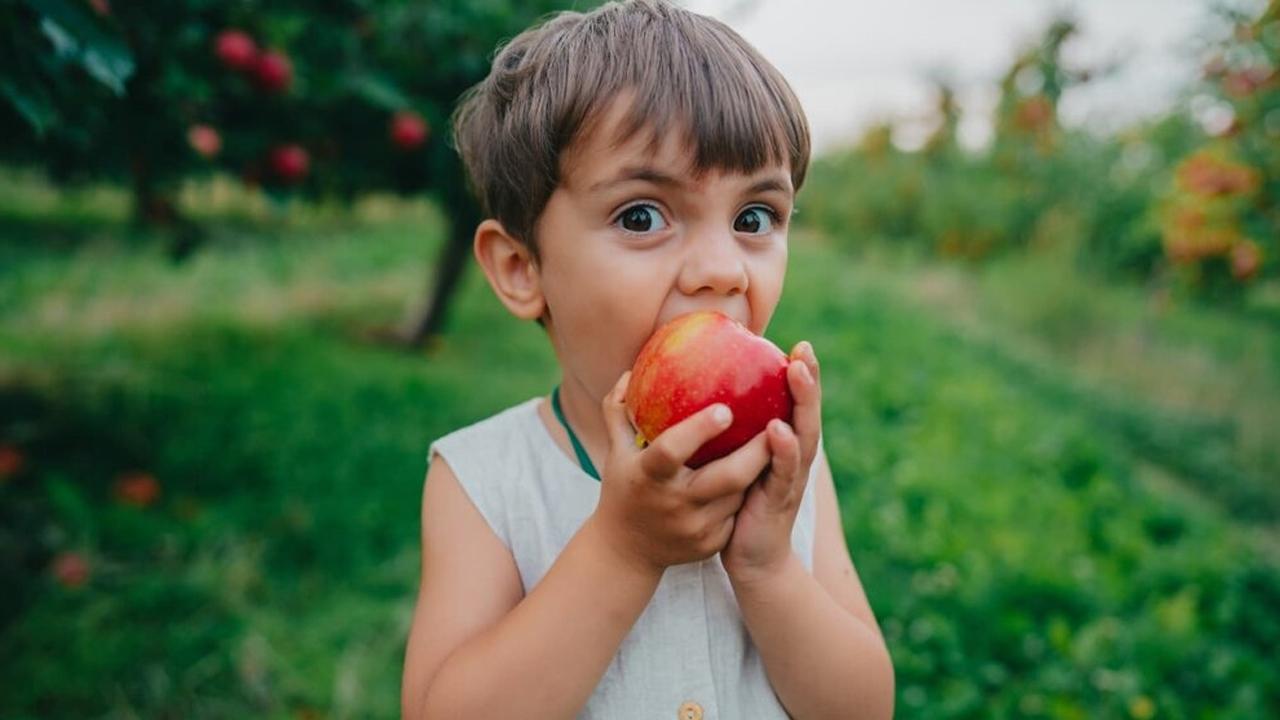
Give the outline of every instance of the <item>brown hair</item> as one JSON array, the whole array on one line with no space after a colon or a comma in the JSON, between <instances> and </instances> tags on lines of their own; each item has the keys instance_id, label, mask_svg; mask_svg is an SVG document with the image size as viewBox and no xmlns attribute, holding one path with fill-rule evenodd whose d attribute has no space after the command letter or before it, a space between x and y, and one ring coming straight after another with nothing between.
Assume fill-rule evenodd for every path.
<instances>
[{"instance_id":1,"label":"brown hair","mask_svg":"<svg viewBox=\"0 0 1280 720\"><path fill-rule=\"evenodd\" d=\"M455 143L467 171L471 188L487 213L539 257L533 227L561 178L563 155L622 92L633 92L635 99L614 142L616 146L644 128L652 129L651 150L672 126L684 129L689 147L694 150L693 171L699 175L711 168L750 174L768 165L788 164L795 192L802 186L809 162L810 142L808 123L798 100L781 74L738 34L722 22L672 5L668 0L612 1L588 13L561 11L515 37L496 51L489 76L463 94L452 118Z\"/></svg>"}]
</instances>

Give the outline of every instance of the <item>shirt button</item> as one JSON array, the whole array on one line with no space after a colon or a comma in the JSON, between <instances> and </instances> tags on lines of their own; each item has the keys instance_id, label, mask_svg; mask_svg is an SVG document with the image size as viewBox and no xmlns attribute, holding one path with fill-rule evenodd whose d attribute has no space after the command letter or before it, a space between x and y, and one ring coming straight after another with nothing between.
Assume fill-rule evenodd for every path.
<instances>
[{"instance_id":1,"label":"shirt button","mask_svg":"<svg viewBox=\"0 0 1280 720\"><path fill-rule=\"evenodd\" d=\"M691 701L687 701L680 706L677 716L678 720L703 720L703 709L698 703Z\"/></svg>"}]
</instances>

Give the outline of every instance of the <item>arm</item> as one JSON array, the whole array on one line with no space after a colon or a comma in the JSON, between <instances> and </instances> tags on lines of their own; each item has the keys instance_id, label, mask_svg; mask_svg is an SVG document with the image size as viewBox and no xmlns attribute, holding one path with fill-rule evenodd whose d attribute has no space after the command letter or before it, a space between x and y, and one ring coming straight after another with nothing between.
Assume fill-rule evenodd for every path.
<instances>
[{"instance_id":1,"label":"arm","mask_svg":"<svg viewBox=\"0 0 1280 720\"><path fill-rule=\"evenodd\" d=\"M891 660L845 544L831 472L824 456L819 452L816 478L817 506L813 575L809 574L793 553L779 574L752 580L731 578L746 625L762 656L768 677L784 706L793 717L805 720L813 718L890 718L893 710L894 678Z\"/></svg>"},{"instance_id":2,"label":"arm","mask_svg":"<svg viewBox=\"0 0 1280 720\"><path fill-rule=\"evenodd\" d=\"M423 557L422 584L407 648L401 705L405 718L502 717L570 718L581 710L615 653L657 588L661 573L614 556L608 543L597 539L597 523L588 518L538 585L524 599L514 560L467 498L447 464L437 457L428 470L423 502Z\"/></svg>"},{"instance_id":3,"label":"arm","mask_svg":"<svg viewBox=\"0 0 1280 720\"><path fill-rule=\"evenodd\" d=\"M423 503L423 565L421 594L411 632L402 693L403 715L408 718L503 717L537 718L570 717L582 709L622 642L654 594L667 566L705 559L720 550L728 539L743 493L770 460L764 433L734 452L695 471L683 465L696 450L730 424L731 417L720 417L712 405L667 429L643 450L636 447L623 400L630 373L626 372L601 404L609 429L609 452L603 467L601 496L596 508L527 597L520 599L521 585L513 559L468 500L446 462L436 460L428 471Z\"/></svg>"}]
</instances>

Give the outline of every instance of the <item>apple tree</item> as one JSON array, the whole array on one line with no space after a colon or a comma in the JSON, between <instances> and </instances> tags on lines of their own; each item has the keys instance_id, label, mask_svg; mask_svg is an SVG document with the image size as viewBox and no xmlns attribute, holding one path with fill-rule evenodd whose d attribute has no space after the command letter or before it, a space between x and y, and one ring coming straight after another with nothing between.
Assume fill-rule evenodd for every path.
<instances>
[{"instance_id":1,"label":"apple tree","mask_svg":"<svg viewBox=\"0 0 1280 720\"><path fill-rule=\"evenodd\" d=\"M1231 31L1208 48L1200 106L1203 120L1212 136L1182 159L1175 172L1171 193L1161 212L1164 252L1184 284L1200 295L1221 300L1238 300L1257 279L1280 275L1280 0L1271 0L1261 12L1252 16L1233 10L1224 10Z\"/></svg>"},{"instance_id":2,"label":"apple tree","mask_svg":"<svg viewBox=\"0 0 1280 720\"><path fill-rule=\"evenodd\" d=\"M175 253L188 253L201 234L181 213L173 198L182 178L213 171L230 173L274 196L353 198L370 191L432 194L449 213L452 229L435 268L430 300L407 335L415 342L441 330L445 306L469 254L470 233L479 218L479 208L466 190L461 166L448 136L448 118L459 94L484 77L496 46L546 14L569 5L565 0L443 0L427 3L404 0L339 0L332 2L233 0L0 0L0 162L38 166L59 184L101 178L129 184L137 221L175 228Z\"/></svg>"}]
</instances>

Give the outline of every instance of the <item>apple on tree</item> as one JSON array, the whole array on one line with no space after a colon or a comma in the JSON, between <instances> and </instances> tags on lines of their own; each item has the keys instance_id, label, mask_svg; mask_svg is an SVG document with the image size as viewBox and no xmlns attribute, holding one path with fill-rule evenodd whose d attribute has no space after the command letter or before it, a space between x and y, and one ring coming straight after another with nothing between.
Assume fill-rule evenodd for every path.
<instances>
[{"instance_id":1,"label":"apple on tree","mask_svg":"<svg viewBox=\"0 0 1280 720\"><path fill-rule=\"evenodd\" d=\"M271 150L268 158L269 166L274 177L283 183L289 185L299 183L305 178L309 171L310 160L307 151L299 145L290 143L276 146Z\"/></svg>"},{"instance_id":2,"label":"apple on tree","mask_svg":"<svg viewBox=\"0 0 1280 720\"><path fill-rule=\"evenodd\" d=\"M718 311L697 311L676 317L658 329L643 346L633 366L624 401L642 441L649 442L671 426L710 405L724 402L734 414L731 426L699 448L685 464L695 469L734 451L764 430L774 417L791 424L794 403L787 380L788 357L773 342L755 334L739 322Z\"/></svg>"},{"instance_id":3,"label":"apple on tree","mask_svg":"<svg viewBox=\"0 0 1280 720\"><path fill-rule=\"evenodd\" d=\"M221 136L215 128L205 124L195 124L190 127L187 134L188 143L198 154L207 159L211 159L217 156L221 150L222 144Z\"/></svg>"},{"instance_id":4,"label":"apple on tree","mask_svg":"<svg viewBox=\"0 0 1280 720\"><path fill-rule=\"evenodd\" d=\"M425 143L428 135L428 127L424 119L417 112L402 110L393 115L389 129L389 135L393 143L402 150L409 151L419 148Z\"/></svg>"},{"instance_id":5,"label":"apple on tree","mask_svg":"<svg viewBox=\"0 0 1280 720\"><path fill-rule=\"evenodd\" d=\"M252 71L254 81L260 90L269 93L280 93L285 91L290 87L293 77L293 72L290 60L281 52L272 50L261 53L258 57Z\"/></svg>"},{"instance_id":6,"label":"apple on tree","mask_svg":"<svg viewBox=\"0 0 1280 720\"><path fill-rule=\"evenodd\" d=\"M224 66L234 71L247 72L253 69L258 59L258 48L252 38L246 33L239 30L230 29L223 31L216 36L214 44L215 55Z\"/></svg>"}]
</instances>

